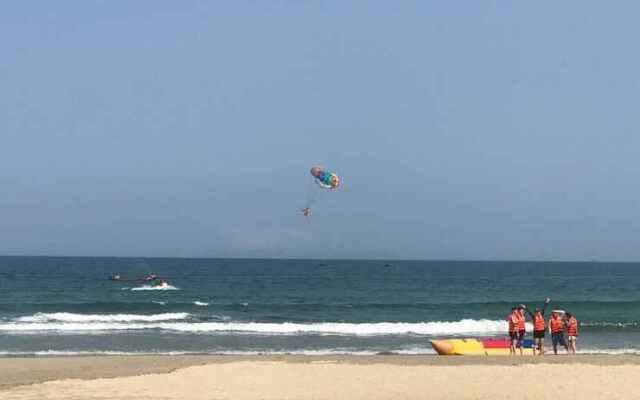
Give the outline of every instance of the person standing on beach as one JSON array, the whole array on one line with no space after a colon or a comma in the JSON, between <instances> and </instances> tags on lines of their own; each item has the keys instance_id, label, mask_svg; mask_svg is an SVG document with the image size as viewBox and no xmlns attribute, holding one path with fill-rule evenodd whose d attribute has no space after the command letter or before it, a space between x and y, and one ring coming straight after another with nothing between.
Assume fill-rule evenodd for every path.
<instances>
[{"instance_id":1,"label":"person standing on beach","mask_svg":"<svg viewBox=\"0 0 640 400\"><path fill-rule=\"evenodd\" d=\"M565 324L563 320L557 311L553 311L550 319L548 324L549 326L549 331L552 337L552 342L554 354L558 355L557 348L558 344L562 344L568 352L568 348L564 338L564 330Z\"/></svg>"},{"instance_id":2,"label":"person standing on beach","mask_svg":"<svg viewBox=\"0 0 640 400\"><path fill-rule=\"evenodd\" d=\"M520 304L517 310L519 317L517 325L518 336L517 337L517 346L520 351L520 355L523 355L524 339L526 332L526 327L525 312L526 306Z\"/></svg>"},{"instance_id":3,"label":"person standing on beach","mask_svg":"<svg viewBox=\"0 0 640 400\"><path fill-rule=\"evenodd\" d=\"M516 348L518 341L518 331L517 327L519 319L519 315L518 312L517 307L512 307L511 313L507 318L508 323L509 327L509 335L511 343L510 344L510 355L516 355Z\"/></svg>"},{"instance_id":4,"label":"person standing on beach","mask_svg":"<svg viewBox=\"0 0 640 400\"><path fill-rule=\"evenodd\" d=\"M530 316L533 322L534 328L533 334L534 340L533 355L536 355L536 350L540 356L544 354L545 321L544 314L547 306L551 300L547 297L542 308L536 307L533 313L525 308L525 309Z\"/></svg>"},{"instance_id":5,"label":"person standing on beach","mask_svg":"<svg viewBox=\"0 0 640 400\"><path fill-rule=\"evenodd\" d=\"M576 344L578 333L578 322L575 316L568 312L566 313L567 321L566 323L567 327L568 350L570 354L576 354Z\"/></svg>"}]
</instances>

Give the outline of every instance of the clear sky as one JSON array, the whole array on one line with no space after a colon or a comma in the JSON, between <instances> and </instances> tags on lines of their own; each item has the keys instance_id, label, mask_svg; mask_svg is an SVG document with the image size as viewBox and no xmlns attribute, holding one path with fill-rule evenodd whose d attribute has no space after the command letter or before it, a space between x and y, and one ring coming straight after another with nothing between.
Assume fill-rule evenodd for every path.
<instances>
[{"instance_id":1,"label":"clear sky","mask_svg":"<svg viewBox=\"0 0 640 400\"><path fill-rule=\"evenodd\" d=\"M11 2L3 7L0 22L0 254L235 257L377 257L442 259L640 260L640 124L638 110L640 100L639 3L582 1L553 2L443 1L74 1L56 2ZM342 175L343 188L320 199L310 220L299 215L309 183L308 168L320 163Z\"/></svg>"}]
</instances>

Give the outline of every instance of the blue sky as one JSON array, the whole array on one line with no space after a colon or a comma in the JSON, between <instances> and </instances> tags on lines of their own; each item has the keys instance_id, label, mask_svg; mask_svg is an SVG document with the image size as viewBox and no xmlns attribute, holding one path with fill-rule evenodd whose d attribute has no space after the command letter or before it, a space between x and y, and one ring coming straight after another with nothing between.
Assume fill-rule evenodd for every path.
<instances>
[{"instance_id":1,"label":"blue sky","mask_svg":"<svg viewBox=\"0 0 640 400\"><path fill-rule=\"evenodd\" d=\"M640 56L636 50L640 29L636 21L640 6L633 2L385 2L293 1L138 1L13 2L0 15L0 159L0 254L21 254L145 256L445 258L449 259L640 260L639 150L638 117ZM308 187L308 168L321 163L343 177L341 190L322 196L309 220L299 215Z\"/></svg>"}]
</instances>

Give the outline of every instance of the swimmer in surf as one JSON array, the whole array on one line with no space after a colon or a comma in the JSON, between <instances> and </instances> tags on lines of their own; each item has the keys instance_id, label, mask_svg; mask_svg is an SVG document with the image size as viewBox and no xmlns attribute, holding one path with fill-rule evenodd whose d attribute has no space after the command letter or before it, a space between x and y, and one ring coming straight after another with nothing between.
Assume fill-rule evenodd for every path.
<instances>
[{"instance_id":1,"label":"swimmer in surf","mask_svg":"<svg viewBox=\"0 0 640 400\"><path fill-rule=\"evenodd\" d=\"M305 217L309 217L311 213L311 209L308 207L304 208L301 211Z\"/></svg>"}]
</instances>

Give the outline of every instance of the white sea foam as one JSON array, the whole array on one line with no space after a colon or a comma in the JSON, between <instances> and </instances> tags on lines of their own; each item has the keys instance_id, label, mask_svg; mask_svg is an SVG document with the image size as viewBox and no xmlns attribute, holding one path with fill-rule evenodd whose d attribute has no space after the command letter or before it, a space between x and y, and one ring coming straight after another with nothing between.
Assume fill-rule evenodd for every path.
<instances>
[{"instance_id":1,"label":"white sea foam","mask_svg":"<svg viewBox=\"0 0 640 400\"><path fill-rule=\"evenodd\" d=\"M396 350L392 349L384 353L406 355L433 355L437 354L432 347L427 348L425 347L413 347L409 348L404 348Z\"/></svg>"},{"instance_id":2,"label":"white sea foam","mask_svg":"<svg viewBox=\"0 0 640 400\"><path fill-rule=\"evenodd\" d=\"M318 356L345 355L355 355L362 356L384 354L417 355L433 355L437 354L431 349L419 347L413 348L391 348L383 352L372 350L367 350L343 348L307 349L276 350L207 350L194 352L190 351L133 351L129 352L121 351L99 350L86 350L82 351L64 350L10 351L0 350L0 357L25 356L83 356L90 355L103 356L114 355L194 355L201 354L224 355L295 355ZM577 351L581 354L634 355L640 355L640 349L632 348L623 348L619 349L588 349Z\"/></svg>"},{"instance_id":3,"label":"white sea foam","mask_svg":"<svg viewBox=\"0 0 640 400\"><path fill-rule=\"evenodd\" d=\"M163 301L158 301L152 300L152 303L159 304L159 305L163 305L163 306L167 304L167 302Z\"/></svg>"},{"instance_id":4,"label":"white sea foam","mask_svg":"<svg viewBox=\"0 0 640 400\"><path fill-rule=\"evenodd\" d=\"M88 331L96 332L101 331L141 330L152 329L188 333L247 334L272 335L297 335L301 334L322 335L367 336L402 335L482 335L503 334L508 329L505 321L467 319L453 322L393 323L389 322L375 323L272 323L250 322L163 322L168 320L185 319L189 314L178 313L157 314L153 316L123 315L74 315L78 317L66 317L75 314L59 313L65 315L56 319L24 319L9 323L0 323L0 332L24 332L57 331L61 332Z\"/></svg>"},{"instance_id":5,"label":"white sea foam","mask_svg":"<svg viewBox=\"0 0 640 400\"><path fill-rule=\"evenodd\" d=\"M61 312L59 313L38 313L34 315L21 317L15 319L16 322L37 323L59 322L68 323L66 322L77 323L108 322L153 322L160 321L183 320L189 317L189 313L165 313L148 315L130 314L81 314Z\"/></svg>"},{"instance_id":6,"label":"white sea foam","mask_svg":"<svg viewBox=\"0 0 640 400\"><path fill-rule=\"evenodd\" d=\"M327 348L325 349L260 350L207 350L198 352L184 351L133 351L129 352L121 351L99 350L85 350L81 351L65 350L12 351L0 351L0 357L23 356L80 356L94 355L98 356L102 355L106 356L111 355L196 355L200 354L221 355L298 355L317 356L340 355L358 355L362 356L371 355L377 355L381 353L380 351L370 350L360 350L344 348ZM409 355L426 354L436 354L433 350L423 349L416 349L415 353L410 350L396 349L392 349L383 353L386 354L405 354Z\"/></svg>"},{"instance_id":7,"label":"white sea foam","mask_svg":"<svg viewBox=\"0 0 640 400\"><path fill-rule=\"evenodd\" d=\"M581 323L581 326L597 327L612 328L634 328L639 326L640 323L636 321L634 322L589 322Z\"/></svg>"},{"instance_id":8,"label":"white sea foam","mask_svg":"<svg viewBox=\"0 0 640 400\"><path fill-rule=\"evenodd\" d=\"M600 354L621 355L627 354L636 355L640 355L640 349L629 348L609 349L602 349L584 348L586 349L581 349L576 352L583 354Z\"/></svg>"},{"instance_id":9,"label":"white sea foam","mask_svg":"<svg viewBox=\"0 0 640 400\"><path fill-rule=\"evenodd\" d=\"M194 301L193 304L197 306L207 306L210 304L207 302Z\"/></svg>"},{"instance_id":10,"label":"white sea foam","mask_svg":"<svg viewBox=\"0 0 640 400\"><path fill-rule=\"evenodd\" d=\"M0 351L0 356L10 357L13 356L55 356L102 355L169 355L203 354L201 353L196 353L180 351L152 352L139 351L126 352L122 351L86 350L82 351L64 350L40 350L38 351Z\"/></svg>"}]
</instances>

